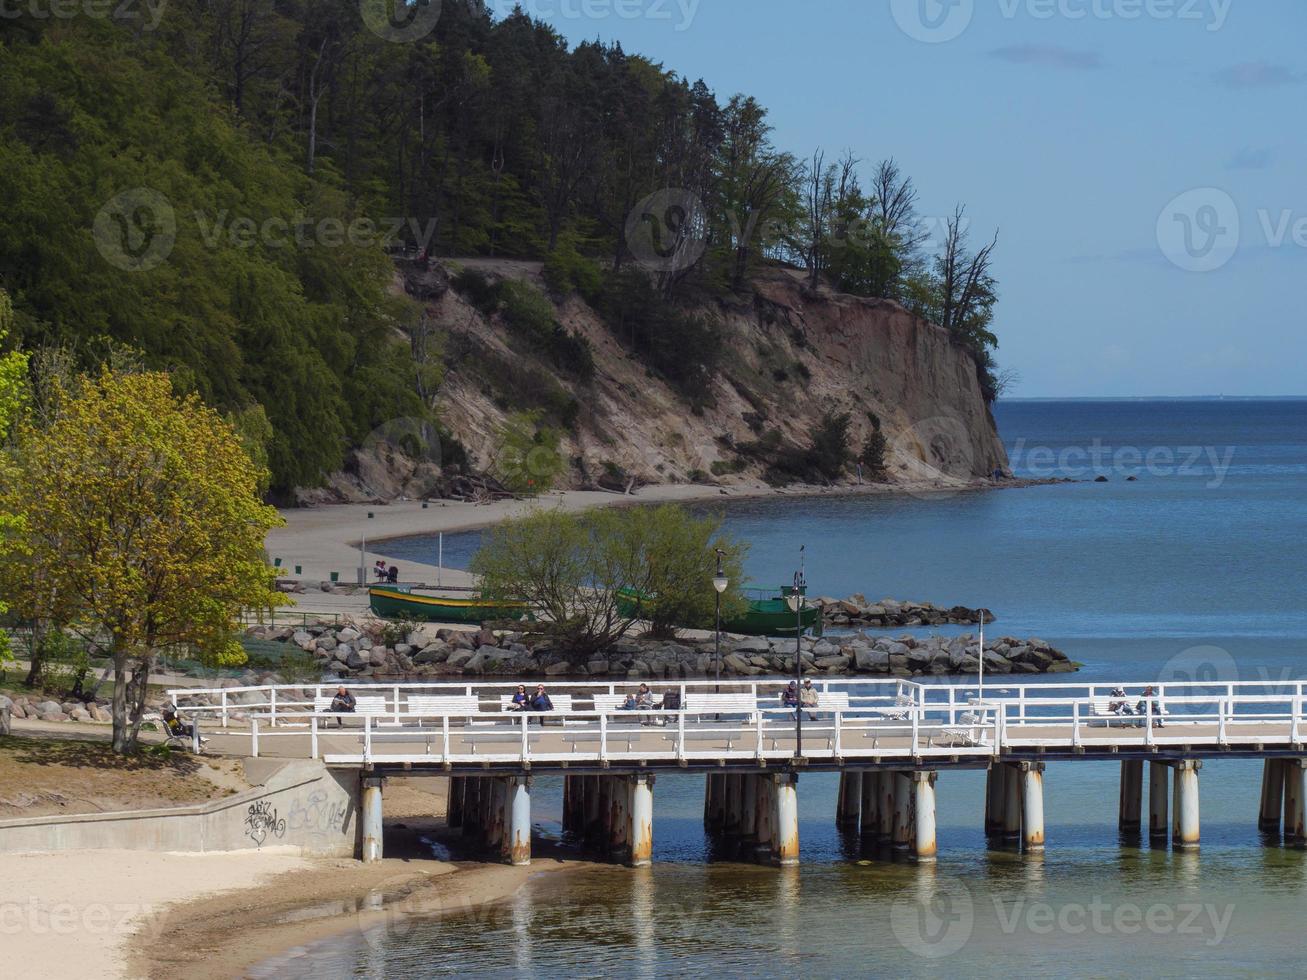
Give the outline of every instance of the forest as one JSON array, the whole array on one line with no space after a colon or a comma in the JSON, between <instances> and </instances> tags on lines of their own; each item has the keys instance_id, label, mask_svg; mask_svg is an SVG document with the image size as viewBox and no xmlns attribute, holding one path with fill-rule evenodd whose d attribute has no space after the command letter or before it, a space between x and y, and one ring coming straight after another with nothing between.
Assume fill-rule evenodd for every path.
<instances>
[{"instance_id":1,"label":"forest","mask_svg":"<svg viewBox=\"0 0 1307 980\"><path fill-rule=\"evenodd\" d=\"M916 187L888 150L872 156L779 146L764 107L746 94L724 95L612 43L569 45L554 29L519 10L497 18L478 0L391 7L389 0L171 0L165 5L109 5L71 17L35 16L35 5L0 19L0 282L15 308L10 342L28 350L33 373L137 357L227 416L267 460L274 499L339 468L347 450L388 419L434 415L441 370L440 356L415 356L433 334L420 305L392 291L395 256L488 257L542 260L551 291L580 291L633 353L661 373L684 372L687 397L713 373L713 323L697 313L718 299L748 293L750 276L765 262L805 269L808 285L894 300L942 327L974 357L983 391L992 400L1004 384L995 361L993 238L972 240L961 204L932 241L918 213ZM586 360L566 336L548 336L569 371ZM670 354L701 351L698 362Z\"/></svg>"}]
</instances>

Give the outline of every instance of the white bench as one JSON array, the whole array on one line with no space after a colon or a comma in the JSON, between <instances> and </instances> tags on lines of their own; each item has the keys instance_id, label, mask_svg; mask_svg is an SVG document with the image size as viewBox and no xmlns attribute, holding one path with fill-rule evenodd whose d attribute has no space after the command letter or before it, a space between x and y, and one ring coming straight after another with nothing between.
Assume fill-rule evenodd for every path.
<instances>
[{"instance_id":1,"label":"white bench","mask_svg":"<svg viewBox=\"0 0 1307 980\"><path fill-rule=\"evenodd\" d=\"M745 714L751 721L755 720L758 713L758 704L753 694L745 693L705 693L691 692L686 695L685 710L696 715L711 714Z\"/></svg>"},{"instance_id":2,"label":"white bench","mask_svg":"<svg viewBox=\"0 0 1307 980\"><path fill-rule=\"evenodd\" d=\"M909 696L901 693L896 696L893 707L873 709L889 719L901 720L907 717L910 709L916 706L914 700Z\"/></svg>"},{"instance_id":3,"label":"white bench","mask_svg":"<svg viewBox=\"0 0 1307 980\"><path fill-rule=\"evenodd\" d=\"M387 707L386 698L382 696L356 696L356 704L352 714L361 715L383 716L393 714ZM326 713L332 713L331 706L334 696L320 696L314 698L314 711L319 714ZM343 716L352 712L339 712Z\"/></svg>"},{"instance_id":4,"label":"white bench","mask_svg":"<svg viewBox=\"0 0 1307 980\"><path fill-rule=\"evenodd\" d=\"M553 712L542 712L526 711L525 713L542 719L554 714L566 714L576 710L573 705L573 696L569 694L557 694L549 693L549 697L553 707ZM513 695L501 695L499 699L501 712L509 713ZM562 722L565 726L583 725L587 723L587 719L570 719L564 718ZM514 716L518 713L512 712Z\"/></svg>"},{"instance_id":5,"label":"white bench","mask_svg":"<svg viewBox=\"0 0 1307 980\"><path fill-rule=\"evenodd\" d=\"M406 703L406 714L413 716L465 716L478 714L480 710L479 698L474 695L445 695L441 696L425 695L408 695Z\"/></svg>"}]
</instances>

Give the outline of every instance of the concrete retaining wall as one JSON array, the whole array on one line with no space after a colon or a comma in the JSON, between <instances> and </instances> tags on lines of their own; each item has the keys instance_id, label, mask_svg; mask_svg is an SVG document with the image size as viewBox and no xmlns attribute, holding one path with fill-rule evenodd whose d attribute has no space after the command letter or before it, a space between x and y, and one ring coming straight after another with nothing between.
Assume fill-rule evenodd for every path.
<instances>
[{"instance_id":1,"label":"concrete retaining wall","mask_svg":"<svg viewBox=\"0 0 1307 980\"><path fill-rule=\"evenodd\" d=\"M357 857L360 845L358 810L359 783L357 770L331 770L319 762L260 764L263 760L248 760L247 776L263 784L231 797L202 804L164 809L0 820L0 853L41 852L77 849L117 849L190 852L236 851L266 847L297 848L303 855Z\"/></svg>"}]
</instances>

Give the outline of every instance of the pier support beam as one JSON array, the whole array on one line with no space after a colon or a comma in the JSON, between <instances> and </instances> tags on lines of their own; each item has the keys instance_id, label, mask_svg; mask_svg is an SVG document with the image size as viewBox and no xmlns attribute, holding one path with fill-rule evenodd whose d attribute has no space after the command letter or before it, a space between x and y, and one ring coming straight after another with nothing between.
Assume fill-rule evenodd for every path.
<instances>
[{"instance_id":1,"label":"pier support beam","mask_svg":"<svg viewBox=\"0 0 1307 980\"><path fill-rule=\"evenodd\" d=\"M984 831L987 838L1002 837L1004 825L1003 815L1006 796L1006 768L1003 764L992 763L986 775Z\"/></svg>"},{"instance_id":2,"label":"pier support beam","mask_svg":"<svg viewBox=\"0 0 1307 980\"><path fill-rule=\"evenodd\" d=\"M531 864L531 823L530 778L526 776L515 776L504 780L509 812L506 831L501 844L501 857L507 863L517 866L525 866Z\"/></svg>"},{"instance_id":3,"label":"pier support beam","mask_svg":"<svg viewBox=\"0 0 1307 980\"><path fill-rule=\"evenodd\" d=\"M608 835L606 849L611 860L624 863L629 860L632 823L631 818L631 802L632 790L630 778L624 776L608 777L607 808L609 816L607 821Z\"/></svg>"},{"instance_id":4,"label":"pier support beam","mask_svg":"<svg viewBox=\"0 0 1307 980\"><path fill-rule=\"evenodd\" d=\"M1045 842L1043 791L1043 775L1046 764L1037 762L1022 762L1020 766L1021 832L1023 849L1028 852L1039 852L1044 850Z\"/></svg>"},{"instance_id":5,"label":"pier support beam","mask_svg":"<svg viewBox=\"0 0 1307 980\"><path fill-rule=\"evenodd\" d=\"M894 772L882 769L877 775L879 805L877 813L878 818L876 836L878 843L892 843L894 835L895 815L895 792L896 776Z\"/></svg>"},{"instance_id":6,"label":"pier support beam","mask_svg":"<svg viewBox=\"0 0 1307 980\"><path fill-rule=\"evenodd\" d=\"M485 848L492 852L502 851L506 834L506 813L508 801L508 792L507 779L503 777L491 777L486 780L487 799L488 803L484 837L482 842Z\"/></svg>"},{"instance_id":7,"label":"pier support beam","mask_svg":"<svg viewBox=\"0 0 1307 980\"><path fill-rule=\"evenodd\" d=\"M1021 786L1022 782L1021 775L1015 764L1003 764L1003 774L1002 838L1014 841L1020 839L1022 819Z\"/></svg>"},{"instance_id":8,"label":"pier support beam","mask_svg":"<svg viewBox=\"0 0 1307 980\"><path fill-rule=\"evenodd\" d=\"M596 776L582 776L584 787L583 820L582 832L587 843L592 846L600 839L602 819L601 800L601 783L602 777Z\"/></svg>"},{"instance_id":9,"label":"pier support beam","mask_svg":"<svg viewBox=\"0 0 1307 980\"><path fill-rule=\"evenodd\" d=\"M653 793L654 777L649 775L639 775L629 779L629 803L625 811L629 822L626 835L629 842L627 863L633 867L644 867L652 864L652 853Z\"/></svg>"},{"instance_id":10,"label":"pier support beam","mask_svg":"<svg viewBox=\"0 0 1307 980\"><path fill-rule=\"evenodd\" d=\"M480 797L482 782L481 777L463 777L464 789L464 799L461 825L464 836L471 836L480 832L482 814Z\"/></svg>"},{"instance_id":11,"label":"pier support beam","mask_svg":"<svg viewBox=\"0 0 1307 980\"><path fill-rule=\"evenodd\" d=\"M892 842L895 849L910 849L913 828L912 811L912 788L911 773L906 771L894 771L893 776L893 821Z\"/></svg>"},{"instance_id":12,"label":"pier support beam","mask_svg":"<svg viewBox=\"0 0 1307 980\"><path fill-rule=\"evenodd\" d=\"M449 828L458 828L462 826L465 783L465 777L451 776L448 781L446 812L446 823Z\"/></svg>"},{"instance_id":13,"label":"pier support beam","mask_svg":"<svg viewBox=\"0 0 1307 980\"><path fill-rule=\"evenodd\" d=\"M916 771L911 774L913 826L912 853L917 860L931 862L936 860L937 851L935 797L935 784L938 774L934 771Z\"/></svg>"},{"instance_id":14,"label":"pier support beam","mask_svg":"<svg viewBox=\"0 0 1307 980\"><path fill-rule=\"evenodd\" d=\"M746 776L739 774L729 774L724 777L725 793L726 797L724 811L722 832L726 835L733 837L740 837L743 821L743 786Z\"/></svg>"},{"instance_id":15,"label":"pier support beam","mask_svg":"<svg viewBox=\"0 0 1307 980\"><path fill-rule=\"evenodd\" d=\"M760 780L764 777L752 774L745 774L741 779L740 807L741 815L740 828L739 832L742 842L750 844L757 840L758 832L758 789Z\"/></svg>"},{"instance_id":16,"label":"pier support beam","mask_svg":"<svg viewBox=\"0 0 1307 980\"><path fill-rule=\"evenodd\" d=\"M860 813L860 837L874 839L879 830L879 811L881 800L879 772L865 772L861 774Z\"/></svg>"},{"instance_id":17,"label":"pier support beam","mask_svg":"<svg viewBox=\"0 0 1307 980\"><path fill-rule=\"evenodd\" d=\"M1174 823L1173 846L1180 849L1197 849L1200 845L1199 790L1198 772L1202 764L1200 760L1179 760L1174 765Z\"/></svg>"},{"instance_id":18,"label":"pier support beam","mask_svg":"<svg viewBox=\"0 0 1307 980\"><path fill-rule=\"evenodd\" d=\"M1278 834L1281 828L1282 811L1287 814L1287 807L1285 791L1288 772L1284 759L1268 759L1264 761L1258 825L1261 831ZM1286 821L1286 834L1288 829Z\"/></svg>"},{"instance_id":19,"label":"pier support beam","mask_svg":"<svg viewBox=\"0 0 1307 980\"><path fill-rule=\"evenodd\" d=\"M726 778L725 774L708 774L705 780L705 800L704 823L705 828L711 831L718 831L722 829L724 821L725 788Z\"/></svg>"},{"instance_id":20,"label":"pier support beam","mask_svg":"<svg viewBox=\"0 0 1307 980\"><path fill-rule=\"evenodd\" d=\"M857 831L859 826L863 773L842 771L839 775L839 787L837 800L836 821L837 828L842 831Z\"/></svg>"},{"instance_id":21,"label":"pier support beam","mask_svg":"<svg viewBox=\"0 0 1307 980\"><path fill-rule=\"evenodd\" d=\"M1143 764L1142 760L1126 760L1121 762L1118 823L1119 829L1123 834L1135 834L1140 833L1142 822Z\"/></svg>"},{"instance_id":22,"label":"pier support beam","mask_svg":"<svg viewBox=\"0 0 1307 980\"><path fill-rule=\"evenodd\" d=\"M367 777L363 779L361 799L361 825L362 835L361 860L365 863L377 862L383 858L383 816L382 793L383 780L379 778Z\"/></svg>"},{"instance_id":23,"label":"pier support beam","mask_svg":"<svg viewBox=\"0 0 1307 980\"><path fill-rule=\"evenodd\" d=\"M755 820L756 854L758 860L771 860L775 835L775 778L767 773L749 777L754 781L755 799Z\"/></svg>"},{"instance_id":24,"label":"pier support beam","mask_svg":"<svg viewBox=\"0 0 1307 980\"><path fill-rule=\"evenodd\" d=\"M1149 762L1149 836L1154 839L1165 838L1168 834L1168 784L1169 766L1162 762Z\"/></svg>"},{"instance_id":25,"label":"pier support beam","mask_svg":"<svg viewBox=\"0 0 1307 980\"><path fill-rule=\"evenodd\" d=\"M1304 759L1281 760L1283 795L1284 839L1286 844L1301 848L1307 847L1307 768L1304 768Z\"/></svg>"},{"instance_id":26,"label":"pier support beam","mask_svg":"<svg viewBox=\"0 0 1307 980\"><path fill-rule=\"evenodd\" d=\"M772 848L773 860L780 866L798 865L799 861L799 831L797 797L797 773L783 773L774 776L774 790L775 798Z\"/></svg>"}]
</instances>

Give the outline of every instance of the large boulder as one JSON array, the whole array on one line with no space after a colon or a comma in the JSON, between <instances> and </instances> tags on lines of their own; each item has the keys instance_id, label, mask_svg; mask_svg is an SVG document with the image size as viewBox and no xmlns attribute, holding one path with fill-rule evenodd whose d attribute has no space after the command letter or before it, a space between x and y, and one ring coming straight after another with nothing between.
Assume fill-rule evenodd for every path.
<instances>
[{"instance_id":1,"label":"large boulder","mask_svg":"<svg viewBox=\"0 0 1307 980\"><path fill-rule=\"evenodd\" d=\"M347 656L345 663L350 670L361 671L369 666L369 662L362 657L359 653L351 651Z\"/></svg>"},{"instance_id":2,"label":"large boulder","mask_svg":"<svg viewBox=\"0 0 1307 980\"><path fill-rule=\"evenodd\" d=\"M420 650L413 658L414 662L420 664L431 664L443 662L449 659L452 649L447 642L438 639Z\"/></svg>"},{"instance_id":3,"label":"large boulder","mask_svg":"<svg viewBox=\"0 0 1307 980\"><path fill-rule=\"evenodd\" d=\"M346 643L351 643L361 638L362 635L359 630L349 626L346 626L337 631L336 638L339 642Z\"/></svg>"},{"instance_id":4,"label":"large boulder","mask_svg":"<svg viewBox=\"0 0 1307 980\"><path fill-rule=\"evenodd\" d=\"M291 637L291 642L305 651L310 651L314 650L316 643L316 639L312 634L305 630L296 630Z\"/></svg>"},{"instance_id":5,"label":"large boulder","mask_svg":"<svg viewBox=\"0 0 1307 980\"><path fill-rule=\"evenodd\" d=\"M733 645L734 652L745 654L765 654L770 651L771 645L768 639L764 637L747 637L737 641Z\"/></svg>"},{"instance_id":6,"label":"large boulder","mask_svg":"<svg viewBox=\"0 0 1307 980\"><path fill-rule=\"evenodd\" d=\"M887 672L890 665L890 656L888 652L872 648L864 648L858 647L855 653L855 663L857 670L867 672Z\"/></svg>"}]
</instances>

